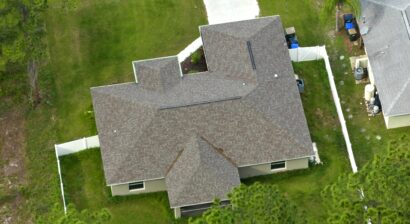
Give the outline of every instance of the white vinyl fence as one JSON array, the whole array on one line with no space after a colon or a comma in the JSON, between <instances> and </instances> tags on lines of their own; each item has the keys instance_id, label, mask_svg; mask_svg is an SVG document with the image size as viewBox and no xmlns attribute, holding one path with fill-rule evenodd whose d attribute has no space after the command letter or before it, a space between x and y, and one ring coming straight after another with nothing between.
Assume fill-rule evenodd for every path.
<instances>
[{"instance_id":1,"label":"white vinyl fence","mask_svg":"<svg viewBox=\"0 0 410 224\"><path fill-rule=\"evenodd\" d=\"M98 135L95 135L95 136L83 138L76 140L60 144L55 145L55 149L58 156L61 156L70 154L78 152L86 149L100 147Z\"/></svg>"},{"instance_id":2,"label":"white vinyl fence","mask_svg":"<svg viewBox=\"0 0 410 224\"><path fill-rule=\"evenodd\" d=\"M296 62L311 61L323 59L322 51L322 47L316 46L314 47L301 47L293 49L289 49L289 53L292 61Z\"/></svg>"},{"instance_id":3,"label":"white vinyl fence","mask_svg":"<svg viewBox=\"0 0 410 224\"><path fill-rule=\"evenodd\" d=\"M353 152L351 143L346 124L346 121L344 117L341 105L334 78L333 73L331 69L329 58L325 46L318 46L314 47L303 47L295 49L289 49L290 56L292 61L298 62L307 61L317 60L324 59L333 98L337 111L343 134L345 141L350 162L353 173L355 173L358 171Z\"/></svg>"},{"instance_id":4,"label":"white vinyl fence","mask_svg":"<svg viewBox=\"0 0 410 224\"><path fill-rule=\"evenodd\" d=\"M199 37L185 48L185 49L180 52L177 56L179 63L183 62L186 58L187 58L193 53L197 50L203 45L201 37Z\"/></svg>"},{"instance_id":5,"label":"white vinyl fence","mask_svg":"<svg viewBox=\"0 0 410 224\"><path fill-rule=\"evenodd\" d=\"M55 147L55 151L57 162L58 171L61 191L64 209L64 212L66 215L67 211L67 207L65 198L64 189L62 178L60 162L59 157L62 156L74 153L91 148L95 148L100 146L99 141L98 135L94 136L93 136L80 139L68 142L61 144L56 144Z\"/></svg>"}]
</instances>

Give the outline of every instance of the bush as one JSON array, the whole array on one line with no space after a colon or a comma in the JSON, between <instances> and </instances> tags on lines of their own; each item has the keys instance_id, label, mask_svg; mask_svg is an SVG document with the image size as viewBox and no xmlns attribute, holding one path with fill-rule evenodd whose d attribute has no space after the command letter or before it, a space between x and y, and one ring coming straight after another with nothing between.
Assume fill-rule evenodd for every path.
<instances>
[{"instance_id":1,"label":"bush","mask_svg":"<svg viewBox=\"0 0 410 224\"><path fill-rule=\"evenodd\" d=\"M202 51L198 51L194 52L191 56L191 63L196 64L198 64L200 61L202 57L203 56Z\"/></svg>"}]
</instances>

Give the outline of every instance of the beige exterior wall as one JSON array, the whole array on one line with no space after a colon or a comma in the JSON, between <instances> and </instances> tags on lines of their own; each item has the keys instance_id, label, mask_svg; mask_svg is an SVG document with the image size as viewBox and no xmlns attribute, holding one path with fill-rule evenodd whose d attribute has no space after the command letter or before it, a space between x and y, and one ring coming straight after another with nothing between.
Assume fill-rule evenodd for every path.
<instances>
[{"instance_id":1,"label":"beige exterior wall","mask_svg":"<svg viewBox=\"0 0 410 224\"><path fill-rule=\"evenodd\" d=\"M305 169L309 167L309 158L300 158L302 159L288 160L286 166L287 166L287 170L294 170L301 169Z\"/></svg>"},{"instance_id":2,"label":"beige exterior wall","mask_svg":"<svg viewBox=\"0 0 410 224\"><path fill-rule=\"evenodd\" d=\"M286 161L286 168L282 169L275 170L271 170L270 165L271 163L262 164L244 167L240 167L238 168L240 177L242 179L256 176L272 174L273 173L299 169L303 169L308 168L308 164L309 158L302 158L300 159L290 160Z\"/></svg>"},{"instance_id":3,"label":"beige exterior wall","mask_svg":"<svg viewBox=\"0 0 410 224\"><path fill-rule=\"evenodd\" d=\"M370 60L368 63L368 68L367 66L368 70L369 80L371 83L371 84L375 85L374 75L371 67Z\"/></svg>"},{"instance_id":4,"label":"beige exterior wall","mask_svg":"<svg viewBox=\"0 0 410 224\"><path fill-rule=\"evenodd\" d=\"M181 216L181 209L179 207L175 207L177 208L174 208L174 214L175 218L180 218Z\"/></svg>"},{"instance_id":5,"label":"beige exterior wall","mask_svg":"<svg viewBox=\"0 0 410 224\"><path fill-rule=\"evenodd\" d=\"M410 113L409 115L397 116L388 117L384 117L385 119L386 125L388 129L403 127L405 127L410 126Z\"/></svg>"},{"instance_id":6,"label":"beige exterior wall","mask_svg":"<svg viewBox=\"0 0 410 224\"><path fill-rule=\"evenodd\" d=\"M144 181L144 189L132 190L130 191L128 188L128 182L127 184L113 185L111 187L111 191L113 196L120 195L124 195L137 194L155 192L162 191L166 191L166 188L165 179L158 179L156 180L152 180Z\"/></svg>"}]
</instances>

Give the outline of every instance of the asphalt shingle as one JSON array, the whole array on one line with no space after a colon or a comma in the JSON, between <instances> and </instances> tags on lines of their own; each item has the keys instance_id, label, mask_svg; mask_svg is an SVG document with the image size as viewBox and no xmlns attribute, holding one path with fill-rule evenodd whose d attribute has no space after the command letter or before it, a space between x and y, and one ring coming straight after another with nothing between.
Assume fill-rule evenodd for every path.
<instances>
[{"instance_id":1,"label":"asphalt shingle","mask_svg":"<svg viewBox=\"0 0 410 224\"><path fill-rule=\"evenodd\" d=\"M222 150L225 157L237 167L312 156L313 152L310 136L299 93L297 88L280 18L276 16L244 21L200 27L209 71L177 78L179 73L177 61L172 57L139 62L134 64L139 83L131 83L91 88L92 96L100 142L106 181L108 185L160 178L165 178L168 172L193 135L202 137L214 147ZM253 70L248 50L248 41L251 45L256 68ZM165 73L169 65L171 72ZM146 79L149 84L143 84Z\"/></svg>"},{"instance_id":2,"label":"asphalt shingle","mask_svg":"<svg viewBox=\"0 0 410 224\"><path fill-rule=\"evenodd\" d=\"M408 20L410 9L410 1L406 0L362 0L362 14L365 18L365 24L362 19L359 24L361 29L368 28L369 32L363 36L366 49L372 70L383 108L383 112L385 116L393 116L410 114L410 30Z\"/></svg>"},{"instance_id":3,"label":"asphalt shingle","mask_svg":"<svg viewBox=\"0 0 410 224\"><path fill-rule=\"evenodd\" d=\"M235 165L224 156L222 151L215 148L211 145L206 140L199 136L193 135L186 144L181 153L171 167L165 178L171 207L181 207L185 206L211 202L216 198L222 199L227 199L227 195L232 189L240 184L240 180L238 170Z\"/></svg>"}]
</instances>

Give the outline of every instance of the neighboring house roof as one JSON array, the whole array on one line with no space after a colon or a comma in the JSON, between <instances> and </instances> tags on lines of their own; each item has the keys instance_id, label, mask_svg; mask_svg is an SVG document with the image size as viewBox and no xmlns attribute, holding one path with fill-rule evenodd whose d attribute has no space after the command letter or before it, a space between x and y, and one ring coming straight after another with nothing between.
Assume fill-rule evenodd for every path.
<instances>
[{"instance_id":1,"label":"neighboring house roof","mask_svg":"<svg viewBox=\"0 0 410 224\"><path fill-rule=\"evenodd\" d=\"M238 170L234 164L227 157L223 155L223 150L219 150L215 148L208 142L200 136L193 135L188 141L183 150L169 170L165 179L168 191L168 195L171 207L180 207L207 202L212 202L214 198L227 199L227 193L236 186L240 185L240 179Z\"/></svg>"},{"instance_id":2,"label":"neighboring house roof","mask_svg":"<svg viewBox=\"0 0 410 224\"><path fill-rule=\"evenodd\" d=\"M217 148L238 167L306 157L313 155L312 145L299 93L297 88L280 18L276 16L244 21L199 27L209 71L181 77L177 57L171 57L133 62L138 82L91 88L92 96L100 142L105 175L107 184L112 185L141 180L164 178L181 151L194 134L200 136Z\"/></svg>"},{"instance_id":3,"label":"neighboring house roof","mask_svg":"<svg viewBox=\"0 0 410 224\"><path fill-rule=\"evenodd\" d=\"M410 17L410 1L406 0L362 0L362 14L365 18L365 25L362 18L359 24L362 31L365 27L369 29L368 33L363 36L364 41L377 88L381 101L385 116L394 116L410 114L410 29L409 25Z\"/></svg>"}]
</instances>

